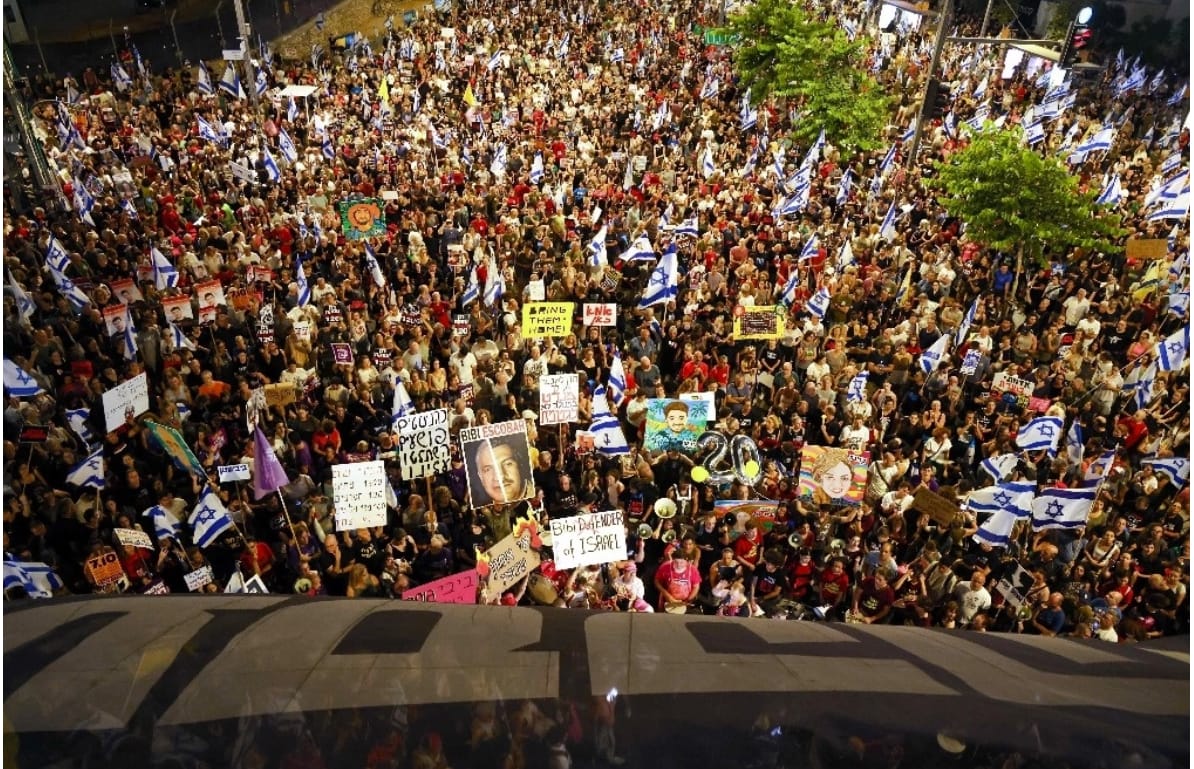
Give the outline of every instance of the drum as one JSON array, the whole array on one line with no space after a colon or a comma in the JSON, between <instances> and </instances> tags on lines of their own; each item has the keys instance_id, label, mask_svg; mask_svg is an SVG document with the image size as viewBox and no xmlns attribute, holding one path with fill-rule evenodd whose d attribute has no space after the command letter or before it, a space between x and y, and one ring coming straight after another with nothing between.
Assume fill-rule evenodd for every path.
<instances>
[{"instance_id":1,"label":"drum","mask_svg":"<svg viewBox=\"0 0 1194 769\"><path fill-rule=\"evenodd\" d=\"M683 602L667 602L665 605L665 612L671 614L687 614L689 606Z\"/></svg>"},{"instance_id":2,"label":"drum","mask_svg":"<svg viewBox=\"0 0 1194 769\"><path fill-rule=\"evenodd\" d=\"M845 617L845 622L848 624L863 624L863 620L861 614L857 614L850 610L847 610Z\"/></svg>"},{"instance_id":3,"label":"drum","mask_svg":"<svg viewBox=\"0 0 1194 769\"><path fill-rule=\"evenodd\" d=\"M560 599L559 590L551 580L536 571L530 575L528 583L528 592L535 603L545 606L555 606Z\"/></svg>"}]
</instances>

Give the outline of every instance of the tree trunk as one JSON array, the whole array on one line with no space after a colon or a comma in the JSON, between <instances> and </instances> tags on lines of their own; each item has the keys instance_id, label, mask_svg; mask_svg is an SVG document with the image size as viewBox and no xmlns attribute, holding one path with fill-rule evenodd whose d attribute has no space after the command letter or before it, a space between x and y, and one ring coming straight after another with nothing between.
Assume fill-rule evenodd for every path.
<instances>
[{"instance_id":1,"label":"tree trunk","mask_svg":"<svg viewBox=\"0 0 1194 769\"><path fill-rule=\"evenodd\" d=\"M1023 247L1021 243L1017 248L1013 279L1010 289L1005 301L1002 314L1003 317L1008 317L1012 309L1014 298L1017 293L1022 271L1023 261Z\"/></svg>"}]
</instances>

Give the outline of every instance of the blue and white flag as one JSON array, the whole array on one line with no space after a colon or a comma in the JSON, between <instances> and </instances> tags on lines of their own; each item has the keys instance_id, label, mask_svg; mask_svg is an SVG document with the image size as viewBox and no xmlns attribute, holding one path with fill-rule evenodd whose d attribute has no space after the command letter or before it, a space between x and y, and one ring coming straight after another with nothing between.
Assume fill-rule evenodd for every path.
<instances>
[{"instance_id":1,"label":"blue and white flag","mask_svg":"<svg viewBox=\"0 0 1194 769\"><path fill-rule=\"evenodd\" d=\"M971 536L974 541L994 547L1007 547L1010 542L1016 523L1025 517L1008 510L1000 509L991 514L983 523L979 525L978 530Z\"/></svg>"},{"instance_id":2,"label":"blue and white flag","mask_svg":"<svg viewBox=\"0 0 1194 769\"><path fill-rule=\"evenodd\" d=\"M171 336L171 340L175 350L185 349L195 351L197 347L196 343L187 336L181 327L174 323L167 321Z\"/></svg>"},{"instance_id":3,"label":"blue and white flag","mask_svg":"<svg viewBox=\"0 0 1194 769\"><path fill-rule=\"evenodd\" d=\"M480 298L481 292L476 266L472 266L469 281L461 297L461 304L462 308L466 307Z\"/></svg>"},{"instance_id":4,"label":"blue and white flag","mask_svg":"<svg viewBox=\"0 0 1194 769\"><path fill-rule=\"evenodd\" d=\"M258 70L256 77L256 92L258 97L264 96L268 88L268 80L265 68Z\"/></svg>"},{"instance_id":5,"label":"blue and white flag","mask_svg":"<svg viewBox=\"0 0 1194 769\"><path fill-rule=\"evenodd\" d=\"M4 359L3 376L4 387L10 396L21 398L32 397L44 391L36 380L27 372L11 360Z\"/></svg>"},{"instance_id":6,"label":"blue and white flag","mask_svg":"<svg viewBox=\"0 0 1194 769\"><path fill-rule=\"evenodd\" d=\"M1063 433L1064 425L1063 419L1059 417L1046 416L1033 419L1019 430L1016 439L1016 446L1029 451L1047 450L1051 452L1055 451Z\"/></svg>"},{"instance_id":7,"label":"blue and white flag","mask_svg":"<svg viewBox=\"0 0 1194 769\"><path fill-rule=\"evenodd\" d=\"M304 270L301 259L296 262L296 279L298 290L298 306L301 307L308 305L311 300L311 289Z\"/></svg>"},{"instance_id":8,"label":"blue and white flag","mask_svg":"<svg viewBox=\"0 0 1194 769\"><path fill-rule=\"evenodd\" d=\"M711 149L706 148L701 161L701 169L702 175L706 180L716 173L716 167Z\"/></svg>"},{"instance_id":9,"label":"blue and white flag","mask_svg":"<svg viewBox=\"0 0 1194 769\"><path fill-rule=\"evenodd\" d=\"M263 164L268 178L270 182L275 183L279 182L281 177L280 170L275 159L269 151L267 147L263 146Z\"/></svg>"},{"instance_id":10,"label":"blue and white flag","mask_svg":"<svg viewBox=\"0 0 1194 769\"><path fill-rule=\"evenodd\" d=\"M1161 166L1160 171L1163 176L1167 176L1180 167L1185 157L1181 152L1173 152L1164 160Z\"/></svg>"},{"instance_id":11,"label":"blue and white flag","mask_svg":"<svg viewBox=\"0 0 1194 769\"><path fill-rule=\"evenodd\" d=\"M1180 104L1185 98L1188 91L1188 83L1184 83L1181 88L1172 95L1167 102L1167 106L1175 106Z\"/></svg>"},{"instance_id":12,"label":"blue and white flag","mask_svg":"<svg viewBox=\"0 0 1194 769\"><path fill-rule=\"evenodd\" d=\"M943 121L943 126L948 136L955 138L958 136L955 113L951 110L945 117Z\"/></svg>"},{"instance_id":13,"label":"blue and white flag","mask_svg":"<svg viewBox=\"0 0 1194 769\"><path fill-rule=\"evenodd\" d=\"M981 363L982 355L981 351L976 348L970 348L965 354L959 370L963 376L970 377L976 374Z\"/></svg>"},{"instance_id":14,"label":"blue and white flag","mask_svg":"<svg viewBox=\"0 0 1194 769\"><path fill-rule=\"evenodd\" d=\"M758 109L750 106L748 98L745 98L740 113L740 131L746 131L752 129L757 125L759 114Z\"/></svg>"},{"instance_id":15,"label":"blue and white flag","mask_svg":"<svg viewBox=\"0 0 1194 769\"><path fill-rule=\"evenodd\" d=\"M507 156L508 152L506 143L502 143L497 148L494 153L490 168L491 173L500 178L504 177L507 165Z\"/></svg>"},{"instance_id":16,"label":"blue and white flag","mask_svg":"<svg viewBox=\"0 0 1194 769\"><path fill-rule=\"evenodd\" d=\"M325 133L321 142L321 153L324 158L328 160L333 160L335 157L335 152L330 135Z\"/></svg>"},{"instance_id":17,"label":"blue and white flag","mask_svg":"<svg viewBox=\"0 0 1194 769\"><path fill-rule=\"evenodd\" d=\"M677 297L678 289L678 258L676 245L672 243L667 247L652 273L644 290L637 308L642 309L673 300Z\"/></svg>"},{"instance_id":18,"label":"blue and white flag","mask_svg":"<svg viewBox=\"0 0 1194 769\"><path fill-rule=\"evenodd\" d=\"M792 270L784 287L780 297L782 303L789 308L793 306L796 300L796 295L800 285L800 276L797 270Z\"/></svg>"},{"instance_id":19,"label":"blue and white flag","mask_svg":"<svg viewBox=\"0 0 1194 769\"><path fill-rule=\"evenodd\" d=\"M1104 451L1102 455L1088 466L1084 474L1084 480L1082 485L1085 487L1098 486L1109 475L1115 464L1116 453L1116 449L1112 448Z\"/></svg>"},{"instance_id":20,"label":"blue and white flag","mask_svg":"<svg viewBox=\"0 0 1194 769\"><path fill-rule=\"evenodd\" d=\"M1080 422L1075 418L1066 434L1065 443L1066 456L1069 468L1076 467L1080 465L1084 456L1085 446L1085 441L1083 428Z\"/></svg>"},{"instance_id":21,"label":"blue and white flag","mask_svg":"<svg viewBox=\"0 0 1194 769\"><path fill-rule=\"evenodd\" d=\"M656 257L656 252L649 239L648 235L644 233L637 238L620 257L625 261L653 261Z\"/></svg>"},{"instance_id":22,"label":"blue and white flag","mask_svg":"<svg viewBox=\"0 0 1194 769\"><path fill-rule=\"evenodd\" d=\"M504 277L496 265L491 264L487 274L483 300L485 305L491 307L495 306L501 299L505 292L505 282Z\"/></svg>"},{"instance_id":23,"label":"blue and white flag","mask_svg":"<svg viewBox=\"0 0 1194 769\"><path fill-rule=\"evenodd\" d=\"M684 220L676 227L674 234L677 236L686 235L695 238L699 237L698 221L696 215Z\"/></svg>"},{"instance_id":24,"label":"blue and white flag","mask_svg":"<svg viewBox=\"0 0 1194 769\"><path fill-rule=\"evenodd\" d=\"M998 483L1007 479L1017 467L1020 459L1016 453L1006 453L985 459L981 462L980 467L994 479Z\"/></svg>"},{"instance_id":25,"label":"blue and white flag","mask_svg":"<svg viewBox=\"0 0 1194 769\"><path fill-rule=\"evenodd\" d=\"M492 53L487 64L487 70L491 72L501 66L502 62L502 52L500 48Z\"/></svg>"},{"instance_id":26,"label":"blue and white flag","mask_svg":"<svg viewBox=\"0 0 1194 769\"><path fill-rule=\"evenodd\" d=\"M131 199L127 198L121 199L120 208L128 215L130 219L135 221L139 220L139 215Z\"/></svg>"},{"instance_id":27,"label":"blue and white flag","mask_svg":"<svg viewBox=\"0 0 1194 769\"><path fill-rule=\"evenodd\" d=\"M9 285L18 311L18 315L22 322L27 322L35 313L37 308L35 302L24 290L16 280L11 271L9 274Z\"/></svg>"},{"instance_id":28,"label":"blue and white flag","mask_svg":"<svg viewBox=\"0 0 1194 769\"><path fill-rule=\"evenodd\" d=\"M1036 488L1035 481L1015 481L1013 482L1001 482L994 485L972 491L968 496L966 504L968 508L976 512L987 514L993 514L1001 510L1007 511L1018 517L1028 517L1031 512L1031 505Z\"/></svg>"},{"instance_id":29,"label":"blue and white flag","mask_svg":"<svg viewBox=\"0 0 1194 769\"><path fill-rule=\"evenodd\" d=\"M914 120L902 135L900 140L901 144L913 140L915 137L915 129L916 121Z\"/></svg>"},{"instance_id":30,"label":"blue and white flag","mask_svg":"<svg viewBox=\"0 0 1194 769\"><path fill-rule=\"evenodd\" d=\"M125 319L125 328L121 342L121 347L125 360L135 360L139 350L139 346L136 337L136 329L133 323L130 305L124 305Z\"/></svg>"},{"instance_id":31,"label":"blue and white flag","mask_svg":"<svg viewBox=\"0 0 1194 769\"><path fill-rule=\"evenodd\" d=\"M220 143L224 142L222 134L216 131L213 126L200 116L196 115L196 118L199 129L199 136L209 141Z\"/></svg>"},{"instance_id":32,"label":"blue and white flag","mask_svg":"<svg viewBox=\"0 0 1194 769\"><path fill-rule=\"evenodd\" d=\"M603 224L586 247L586 251L589 255L587 261L590 266L595 267L603 267L608 265L608 259L606 243L607 233L607 226Z\"/></svg>"},{"instance_id":33,"label":"blue and white flag","mask_svg":"<svg viewBox=\"0 0 1194 769\"><path fill-rule=\"evenodd\" d=\"M407 416L415 413L415 407L401 379L396 379L392 405L392 413L391 424L393 425L401 417Z\"/></svg>"},{"instance_id":34,"label":"blue and white flag","mask_svg":"<svg viewBox=\"0 0 1194 769\"><path fill-rule=\"evenodd\" d=\"M22 588L30 599L41 599L53 597L54 592L65 587L63 580L51 567L43 562L27 562L6 559L3 563L3 591L18 588Z\"/></svg>"},{"instance_id":35,"label":"blue and white flag","mask_svg":"<svg viewBox=\"0 0 1194 769\"><path fill-rule=\"evenodd\" d=\"M826 144L826 137L825 130L822 128L817 138L809 149L805 157L802 162L802 166L811 169L814 164L817 163Z\"/></svg>"},{"instance_id":36,"label":"blue and white flag","mask_svg":"<svg viewBox=\"0 0 1194 769\"><path fill-rule=\"evenodd\" d=\"M1151 458L1141 460L1141 464L1152 466L1156 472L1167 476L1173 484L1179 488L1186 486L1189 482L1190 470L1190 464L1187 459L1180 457L1170 458Z\"/></svg>"},{"instance_id":37,"label":"blue and white flag","mask_svg":"<svg viewBox=\"0 0 1194 769\"><path fill-rule=\"evenodd\" d=\"M840 181L836 197L836 202L839 206L845 204L848 200L853 183L853 175L851 170L847 168Z\"/></svg>"},{"instance_id":38,"label":"blue and white flag","mask_svg":"<svg viewBox=\"0 0 1194 769\"><path fill-rule=\"evenodd\" d=\"M1046 136L1042 121L1038 120L1026 126L1024 130L1024 136L1026 143L1030 146L1034 146L1044 140Z\"/></svg>"},{"instance_id":39,"label":"blue and white flag","mask_svg":"<svg viewBox=\"0 0 1194 769\"><path fill-rule=\"evenodd\" d=\"M90 428L88 423L90 416L90 411L87 407L65 411L67 423L71 428L90 449L95 442L95 437Z\"/></svg>"},{"instance_id":40,"label":"blue and white flag","mask_svg":"<svg viewBox=\"0 0 1194 769\"><path fill-rule=\"evenodd\" d=\"M104 458L102 448L96 450L68 472L65 479L67 483L82 488L89 488L102 489L106 487Z\"/></svg>"},{"instance_id":41,"label":"blue and white flag","mask_svg":"<svg viewBox=\"0 0 1194 769\"><path fill-rule=\"evenodd\" d=\"M962 346L976 317L978 304L980 297L976 297L962 319L961 323L955 336L955 346Z\"/></svg>"},{"instance_id":42,"label":"blue and white flag","mask_svg":"<svg viewBox=\"0 0 1194 769\"><path fill-rule=\"evenodd\" d=\"M819 255L819 241L818 236L814 233L805 243L799 256L798 261L802 261L815 258Z\"/></svg>"},{"instance_id":43,"label":"blue and white flag","mask_svg":"<svg viewBox=\"0 0 1194 769\"><path fill-rule=\"evenodd\" d=\"M866 397L867 385L869 372L862 371L852 379L849 384L846 396L847 402L852 402L859 403L864 401Z\"/></svg>"},{"instance_id":44,"label":"blue and white flag","mask_svg":"<svg viewBox=\"0 0 1194 769\"><path fill-rule=\"evenodd\" d=\"M1150 404L1154 397L1154 390L1155 380L1158 370L1158 366L1155 361L1146 369L1138 374L1138 379L1135 384L1135 402L1138 409L1145 409ZM1127 387L1127 381L1125 381L1125 390Z\"/></svg>"},{"instance_id":45,"label":"blue and white flag","mask_svg":"<svg viewBox=\"0 0 1194 769\"><path fill-rule=\"evenodd\" d=\"M229 62L219 83L219 88L233 98L238 99L242 99L246 96L233 63Z\"/></svg>"},{"instance_id":46,"label":"blue and white flag","mask_svg":"<svg viewBox=\"0 0 1194 769\"><path fill-rule=\"evenodd\" d=\"M92 304L90 297L69 278L65 274L65 264L58 260L53 254L53 248L47 255L46 265L49 269L53 280L60 293L72 306L78 312ZM51 243L57 243L53 239Z\"/></svg>"},{"instance_id":47,"label":"blue and white flag","mask_svg":"<svg viewBox=\"0 0 1194 769\"><path fill-rule=\"evenodd\" d=\"M532 185L538 185L544 180L545 170L543 156L541 152L536 152L530 169L529 180Z\"/></svg>"},{"instance_id":48,"label":"blue and white flag","mask_svg":"<svg viewBox=\"0 0 1194 769\"><path fill-rule=\"evenodd\" d=\"M74 200L74 207L80 219L95 228L95 223L91 216L95 203L95 198L76 176L74 180L73 194Z\"/></svg>"},{"instance_id":49,"label":"blue and white flag","mask_svg":"<svg viewBox=\"0 0 1194 769\"><path fill-rule=\"evenodd\" d=\"M169 288L173 288L178 285L178 272L162 252L158 250L157 246L149 246L149 258L153 268L153 285L159 291L164 291Z\"/></svg>"},{"instance_id":50,"label":"blue and white flag","mask_svg":"<svg viewBox=\"0 0 1194 769\"><path fill-rule=\"evenodd\" d=\"M1079 144L1075 151L1084 155L1097 151L1109 151L1115 140L1116 129L1113 127L1104 127L1097 132L1090 138Z\"/></svg>"},{"instance_id":51,"label":"blue and white flag","mask_svg":"<svg viewBox=\"0 0 1194 769\"><path fill-rule=\"evenodd\" d=\"M715 77L710 77L705 82L700 93L700 98L703 100L714 98L719 92L719 80Z\"/></svg>"},{"instance_id":52,"label":"blue and white flag","mask_svg":"<svg viewBox=\"0 0 1194 769\"><path fill-rule=\"evenodd\" d=\"M205 95L211 95L215 92L210 72L204 62L200 61L198 67L197 88L199 92Z\"/></svg>"},{"instance_id":53,"label":"blue and white flag","mask_svg":"<svg viewBox=\"0 0 1194 769\"><path fill-rule=\"evenodd\" d=\"M890 169L894 166L894 161L897 149L897 145L893 143L886 154L879 167L879 171L880 175L886 175Z\"/></svg>"},{"instance_id":54,"label":"blue and white flag","mask_svg":"<svg viewBox=\"0 0 1194 769\"><path fill-rule=\"evenodd\" d=\"M287 119L289 123L293 124L298 116L299 112L299 109L293 95L289 99L287 110Z\"/></svg>"},{"instance_id":55,"label":"blue and white flag","mask_svg":"<svg viewBox=\"0 0 1194 769\"><path fill-rule=\"evenodd\" d=\"M979 76L978 82L973 92L972 96L975 101L981 101L986 94L989 78L987 75Z\"/></svg>"},{"instance_id":56,"label":"blue and white flag","mask_svg":"<svg viewBox=\"0 0 1194 769\"><path fill-rule=\"evenodd\" d=\"M1034 531L1049 529L1069 529L1085 526L1097 494L1097 489L1093 488L1065 489L1055 488L1046 488L1032 501L1032 526Z\"/></svg>"},{"instance_id":57,"label":"blue and white flag","mask_svg":"<svg viewBox=\"0 0 1194 769\"><path fill-rule=\"evenodd\" d=\"M610 410L605 387L598 385L594 390L592 398L592 420L589 430L593 435L595 450L603 454L612 455L621 455L629 453L629 446L620 423Z\"/></svg>"},{"instance_id":58,"label":"blue and white flag","mask_svg":"<svg viewBox=\"0 0 1194 769\"><path fill-rule=\"evenodd\" d=\"M278 144L279 148L286 160L290 163L295 163L298 157L298 154L295 145L284 129L279 129L278 138Z\"/></svg>"},{"instance_id":59,"label":"blue and white flag","mask_svg":"<svg viewBox=\"0 0 1194 769\"><path fill-rule=\"evenodd\" d=\"M144 511L142 515L149 518L153 526L156 540L171 538L178 540L182 527L178 519L169 511L159 505L154 505Z\"/></svg>"},{"instance_id":60,"label":"blue and white flag","mask_svg":"<svg viewBox=\"0 0 1194 769\"><path fill-rule=\"evenodd\" d=\"M365 265L375 286L379 288L383 288L388 284L384 273L371 247L366 242L365 247Z\"/></svg>"},{"instance_id":61,"label":"blue and white flag","mask_svg":"<svg viewBox=\"0 0 1194 769\"><path fill-rule=\"evenodd\" d=\"M627 384L623 364L619 352L615 349L607 380L607 389L610 397L613 401L615 407L620 407L626 396Z\"/></svg>"},{"instance_id":62,"label":"blue and white flag","mask_svg":"<svg viewBox=\"0 0 1194 769\"><path fill-rule=\"evenodd\" d=\"M895 203L892 202L882 222L879 232L879 236L886 240L891 240L896 234L895 226L896 216L896 210Z\"/></svg>"},{"instance_id":63,"label":"blue and white flag","mask_svg":"<svg viewBox=\"0 0 1194 769\"><path fill-rule=\"evenodd\" d=\"M1186 319L1189 314L1190 294L1189 290L1175 292L1168 295L1168 312L1181 319Z\"/></svg>"},{"instance_id":64,"label":"blue and white flag","mask_svg":"<svg viewBox=\"0 0 1194 769\"><path fill-rule=\"evenodd\" d=\"M1112 174L1106 185L1098 197L1095 201L1095 205L1118 206L1124 197L1124 191L1122 187L1119 174Z\"/></svg>"},{"instance_id":65,"label":"blue and white flag","mask_svg":"<svg viewBox=\"0 0 1194 769\"><path fill-rule=\"evenodd\" d=\"M940 365L946 354L946 350L951 338L949 334L943 334L927 349L922 351L920 355L920 367L927 375L935 372Z\"/></svg>"},{"instance_id":66,"label":"blue and white flag","mask_svg":"<svg viewBox=\"0 0 1194 769\"><path fill-rule=\"evenodd\" d=\"M848 267L855 263L855 258L853 252L850 238L847 236L843 241L838 254L836 267L840 273Z\"/></svg>"},{"instance_id":67,"label":"blue and white flag","mask_svg":"<svg viewBox=\"0 0 1194 769\"><path fill-rule=\"evenodd\" d=\"M1173 371L1180 368L1188 355L1189 349L1189 326L1183 326L1156 345L1155 354L1157 363L1161 371Z\"/></svg>"},{"instance_id":68,"label":"blue and white flag","mask_svg":"<svg viewBox=\"0 0 1194 769\"><path fill-rule=\"evenodd\" d=\"M827 288L822 287L810 298L806 306L809 313L819 319L823 319L829 307L831 300L831 296Z\"/></svg>"},{"instance_id":69,"label":"blue and white flag","mask_svg":"<svg viewBox=\"0 0 1194 769\"><path fill-rule=\"evenodd\" d=\"M233 521L224 505L210 485L204 487L188 521L193 531L193 540L196 545L202 548L210 546L225 532L234 527Z\"/></svg>"},{"instance_id":70,"label":"blue and white flag","mask_svg":"<svg viewBox=\"0 0 1194 769\"><path fill-rule=\"evenodd\" d=\"M131 78L120 63L115 62L111 65L110 72L114 84L121 93L125 91L134 84Z\"/></svg>"}]
</instances>

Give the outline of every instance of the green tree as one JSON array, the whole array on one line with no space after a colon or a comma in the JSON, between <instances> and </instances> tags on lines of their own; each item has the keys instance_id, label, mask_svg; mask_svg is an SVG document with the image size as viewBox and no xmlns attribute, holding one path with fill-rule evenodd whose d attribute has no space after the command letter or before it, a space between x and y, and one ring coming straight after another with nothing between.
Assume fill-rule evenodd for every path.
<instances>
[{"instance_id":1,"label":"green tree","mask_svg":"<svg viewBox=\"0 0 1194 769\"><path fill-rule=\"evenodd\" d=\"M739 38L733 52L734 65L743 89L750 88L752 99L756 104L769 97L795 104L806 117L794 126L793 136L806 144L811 143L823 127L829 142L847 151L875 149L882 144L881 132L889 117L890 101L876 81L860 67L864 48L862 39L851 42L837 25L815 21L802 7L785 0L758 0L728 19L726 30Z\"/></svg>"},{"instance_id":2,"label":"green tree","mask_svg":"<svg viewBox=\"0 0 1194 769\"><path fill-rule=\"evenodd\" d=\"M1116 240L1127 232L1119 227L1119 217L1093 205L1098 192L1080 192L1078 178L1072 175L1059 157L1042 155L1025 145L1021 128L1000 130L988 123L982 132L973 134L969 145L945 161L937 161L934 177L926 183L939 193L937 200L949 213L965 222L968 236L987 247L1017 256L1017 274L1026 260L1042 264L1047 254L1058 259L1075 246L1109 253L1122 250Z\"/></svg>"}]
</instances>

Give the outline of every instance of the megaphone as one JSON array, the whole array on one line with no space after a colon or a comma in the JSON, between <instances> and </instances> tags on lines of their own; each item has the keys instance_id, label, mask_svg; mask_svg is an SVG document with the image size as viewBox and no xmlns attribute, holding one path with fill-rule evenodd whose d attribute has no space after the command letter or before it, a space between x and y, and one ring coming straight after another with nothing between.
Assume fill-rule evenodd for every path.
<instances>
[{"instance_id":1,"label":"megaphone","mask_svg":"<svg viewBox=\"0 0 1194 769\"><path fill-rule=\"evenodd\" d=\"M787 539L788 544L795 550L799 550L803 546L802 535L797 532L792 532Z\"/></svg>"},{"instance_id":2,"label":"megaphone","mask_svg":"<svg viewBox=\"0 0 1194 769\"><path fill-rule=\"evenodd\" d=\"M840 555L844 553L846 543L844 539L836 538L829 542L828 548L830 552L836 555Z\"/></svg>"},{"instance_id":3,"label":"megaphone","mask_svg":"<svg viewBox=\"0 0 1194 769\"><path fill-rule=\"evenodd\" d=\"M669 498L665 497L660 497L654 504L654 513L661 519L669 519L675 516L677 510L677 506L675 502Z\"/></svg>"},{"instance_id":4,"label":"megaphone","mask_svg":"<svg viewBox=\"0 0 1194 769\"><path fill-rule=\"evenodd\" d=\"M672 543L677 537L677 533L674 529L670 529L662 534L661 539L662 543L668 544Z\"/></svg>"},{"instance_id":5,"label":"megaphone","mask_svg":"<svg viewBox=\"0 0 1194 769\"><path fill-rule=\"evenodd\" d=\"M639 538L644 539L650 538L653 532L652 528L648 523L643 523L638 526L637 534Z\"/></svg>"}]
</instances>

